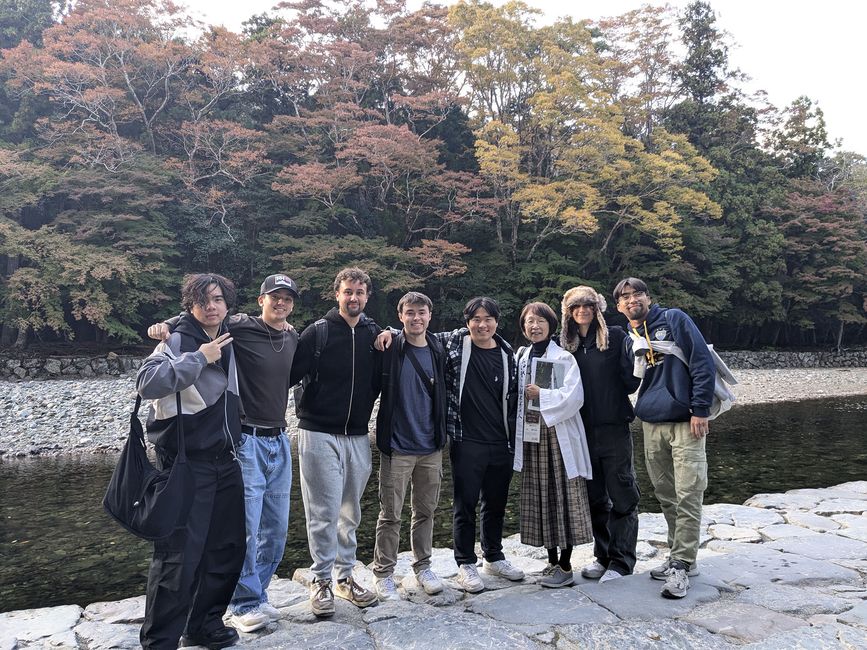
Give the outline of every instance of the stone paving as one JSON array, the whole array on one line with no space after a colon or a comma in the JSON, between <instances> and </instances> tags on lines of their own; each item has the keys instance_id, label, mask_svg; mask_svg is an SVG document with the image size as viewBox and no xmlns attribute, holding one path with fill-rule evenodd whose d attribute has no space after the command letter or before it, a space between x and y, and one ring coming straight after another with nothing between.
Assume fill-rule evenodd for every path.
<instances>
[{"instance_id":1,"label":"stone paving","mask_svg":"<svg viewBox=\"0 0 867 650\"><path fill-rule=\"evenodd\" d=\"M333 619L321 621L312 616L307 599L309 575L299 570L292 579L275 579L269 600L283 613L283 619L256 633L241 635L240 647L271 649L308 648L384 649L507 648L531 649L674 648L747 648L752 649L803 648L867 649L867 480L821 489L793 490L783 494L758 494L742 505L718 504L705 507L698 576L692 578L690 591L683 600L666 600L659 596L660 582L650 580L647 571L666 557L665 525L660 514L641 514L636 574L600 585L580 578L572 588L545 590L536 583L546 563L544 550L521 545L516 536L504 541L507 556L528 573L524 582L514 583L483 573L486 590L478 595L465 595L454 580L457 570L449 549L435 549L432 568L446 581L444 593L427 597L412 576L410 554L402 553L396 570L403 600L360 610L338 598ZM143 616L144 596L120 601L0 613L0 650L23 648L78 648L84 650L138 647L138 630ZM593 558L591 544L574 549L573 562L577 568ZM354 572L357 580L372 588L373 574L360 563Z\"/></svg>"}]
</instances>

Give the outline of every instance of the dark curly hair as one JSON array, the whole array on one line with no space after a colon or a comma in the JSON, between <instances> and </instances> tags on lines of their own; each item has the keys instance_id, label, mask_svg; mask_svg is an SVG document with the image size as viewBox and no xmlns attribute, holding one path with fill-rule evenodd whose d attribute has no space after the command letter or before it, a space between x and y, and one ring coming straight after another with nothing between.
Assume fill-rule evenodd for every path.
<instances>
[{"instance_id":1,"label":"dark curly hair","mask_svg":"<svg viewBox=\"0 0 867 650\"><path fill-rule=\"evenodd\" d=\"M237 294L234 283L226 277L217 274L204 273L200 274L190 274L185 276L181 291L181 305L189 313L194 305L204 306L207 302L211 286L216 284L221 289L227 308L233 308Z\"/></svg>"}]
</instances>

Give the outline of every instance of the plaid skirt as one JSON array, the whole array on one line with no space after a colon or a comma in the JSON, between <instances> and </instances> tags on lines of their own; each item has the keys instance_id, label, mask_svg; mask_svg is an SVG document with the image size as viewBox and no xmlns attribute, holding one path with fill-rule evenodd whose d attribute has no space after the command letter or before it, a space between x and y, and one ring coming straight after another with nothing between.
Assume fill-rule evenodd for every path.
<instances>
[{"instance_id":1,"label":"plaid skirt","mask_svg":"<svg viewBox=\"0 0 867 650\"><path fill-rule=\"evenodd\" d=\"M565 468L555 430L541 424L540 443L523 442L523 462L521 492L520 533L522 544L550 548L580 545L592 541L592 528L585 478L567 479Z\"/></svg>"}]
</instances>

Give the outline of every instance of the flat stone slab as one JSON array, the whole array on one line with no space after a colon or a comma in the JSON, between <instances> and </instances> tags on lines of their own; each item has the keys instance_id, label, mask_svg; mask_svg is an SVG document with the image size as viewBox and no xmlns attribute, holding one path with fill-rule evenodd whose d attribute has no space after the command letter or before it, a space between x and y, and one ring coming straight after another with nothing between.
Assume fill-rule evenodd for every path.
<instances>
[{"instance_id":1,"label":"flat stone slab","mask_svg":"<svg viewBox=\"0 0 867 650\"><path fill-rule=\"evenodd\" d=\"M737 527L726 524L713 524L708 527L708 534L716 539L729 540L733 540L745 542L759 542L763 539L761 534L752 528Z\"/></svg>"},{"instance_id":2,"label":"flat stone slab","mask_svg":"<svg viewBox=\"0 0 867 650\"><path fill-rule=\"evenodd\" d=\"M767 584L744 590L736 597L736 602L745 603L755 605L778 612L805 616L821 614L836 614L849 610L852 606L852 601L822 593L815 589L794 587L789 585Z\"/></svg>"},{"instance_id":3,"label":"flat stone slab","mask_svg":"<svg viewBox=\"0 0 867 650\"><path fill-rule=\"evenodd\" d=\"M680 621L666 620L634 623L622 623L616 626L583 624L557 627L559 638L556 644L557 650L607 650L625 648L632 650L712 650L740 647L729 643L725 637L712 634L704 628Z\"/></svg>"},{"instance_id":4,"label":"flat stone slab","mask_svg":"<svg viewBox=\"0 0 867 650\"><path fill-rule=\"evenodd\" d=\"M844 625L830 624L821 625L799 628L771 636L762 641L741 646L745 650L777 650L784 649L827 650L831 649L848 650L867 647L867 633Z\"/></svg>"},{"instance_id":5,"label":"flat stone slab","mask_svg":"<svg viewBox=\"0 0 867 650\"><path fill-rule=\"evenodd\" d=\"M838 616L838 621L867 630L867 601L861 601L854 606L853 608Z\"/></svg>"},{"instance_id":6,"label":"flat stone slab","mask_svg":"<svg viewBox=\"0 0 867 650\"><path fill-rule=\"evenodd\" d=\"M329 650L336 648L348 650L375 650L373 639L363 630L353 625L329 621L317 621L311 624L289 624L281 622L275 631L265 636L259 636L249 643L251 648L284 649L288 650L297 648Z\"/></svg>"},{"instance_id":7,"label":"flat stone slab","mask_svg":"<svg viewBox=\"0 0 867 650\"><path fill-rule=\"evenodd\" d=\"M617 622L617 618L607 610L593 602L578 590L567 588L551 589L535 586L523 586L494 593L483 593L468 599L468 610L506 623L517 624L526 624L557 625L575 623L604 623L613 624Z\"/></svg>"},{"instance_id":8,"label":"flat stone slab","mask_svg":"<svg viewBox=\"0 0 867 650\"><path fill-rule=\"evenodd\" d=\"M97 602L86 607L83 613L85 619L107 623L121 623L140 624L144 621L145 603L144 595L113 602Z\"/></svg>"},{"instance_id":9,"label":"flat stone slab","mask_svg":"<svg viewBox=\"0 0 867 650\"><path fill-rule=\"evenodd\" d=\"M746 642L760 641L772 635L809 625L806 621L750 604L726 602L700 606L682 619L686 621L707 629L716 634L722 634Z\"/></svg>"},{"instance_id":10,"label":"flat stone slab","mask_svg":"<svg viewBox=\"0 0 867 650\"><path fill-rule=\"evenodd\" d=\"M638 560L649 560L658 556L659 552L658 548L654 547L646 541L638 541L636 547L636 556Z\"/></svg>"},{"instance_id":11,"label":"flat stone slab","mask_svg":"<svg viewBox=\"0 0 867 650\"><path fill-rule=\"evenodd\" d=\"M858 540L867 542L867 516L863 515L843 514L833 515L833 521L841 526L835 532L836 534Z\"/></svg>"},{"instance_id":12,"label":"flat stone slab","mask_svg":"<svg viewBox=\"0 0 867 650\"><path fill-rule=\"evenodd\" d=\"M309 587L289 579L274 578L270 583L267 591L269 604L279 609L292 606L304 601L309 600Z\"/></svg>"},{"instance_id":13,"label":"flat stone slab","mask_svg":"<svg viewBox=\"0 0 867 650\"><path fill-rule=\"evenodd\" d=\"M867 495L867 480L860 481L856 481L840 484L834 487L835 489L844 491Z\"/></svg>"},{"instance_id":14,"label":"flat stone slab","mask_svg":"<svg viewBox=\"0 0 867 650\"><path fill-rule=\"evenodd\" d=\"M794 509L808 510L814 507L818 504L822 497L815 495L797 495L789 493L764 493L755 495L744 502L745 506L788 511Z\"/></svg>"},{"instance_id":15,"label":"flat stone slab","mask_svg":"<svg viewBox=\"0 0 867 650\"><path fill-rule=\"evenodd\" d=\"M446 648L458 648L465 650L504 648L524 650L535 650L540 647L538 643L521 633L504 625L500 622L462 613L458 614L444 612L435 616L408 616L371 623L368 628L376 644L377 650L442 650ZM295 647L305 647L298 642Z\"/></svg>"},{"instance_id":16,"label":"flat stone slab","mask_svg":"<svg viewBox=\"0 0 867 650\"><path fill-rule=\"evenodd\" d=\"M785 524L777 524L759 529L759 532L765 539L773 541L779 539L794 537L800 537L812 535L819 535L819 533L797 525L787 523Z\"/></svg>"},{"instance_id":17,"label":"flat stone slab","mask_svg":"<svg viewBox=\"0 0 867 650\"><path fill-rule=\"evenodd\" d=\"M828 515L845 513L856 514L862 514L867 512L867 494L864 499L838 498L827 499L821 502L811 511L820 515Z\"/></svg>"},{"instance_id":18,"label":"flat stone slab","mask_svg":"<svg viewBox=\"0 0 867 650\"><path fill-rule=\"evenodd\" d=\"M763 584L774 583L791 585L824 584L861 584L861 577L857 572L840 566L831 562L783 552L769 548L767 544L748 544L715 540L709 544L709 548L728 555L706 560L701 564L701 570L711 574L730 585L742 587L753 587Z\"/></svg>"},{"instance_id":19,"label":"flat stone slab","mask_svg":"<svg viewBox=\"0 0 867 650\"><path fill-rule=\"evenodd\" d=\"M765 546L774 549L815 559L829 560L844 559L858 559L867 558L867 543L841 536L832 534L819 536L813 535L780 539L766 543Z\"/></svg>"},{"instance_id":20,"label":"flat stone slab","mask_svg":"<svg viewBox=\"0 0 867 650\"><path fill-rule=\"evenodd\" d=\"M31 609L0 613L0 639L15 639L19 642L33 642L46 637L65 632L73 628L79 621L83 612L82 608L76 605L69 605L56 607Z\"/></svg>"},{"instance_id":21,"label":"flat stone slab","mask_svg":"<svg viewBox=\"0 0 867 650\"><path fill-rule=\"evenodd\" d=\"M703 520L707 518L712 523L719 523L728 524L738 527L756 529L771 525L785 522L783 518L779 513L763 508L732 504L715 504L702 507Z\"/></svg>"},{"instance_id":22,"label":"flat stone slab","mask_svg":"<svg viewBox=\"0 0 867 650\"><path fill-rule=\"evenodd\" d=\"M130 624L113 624L96 621L86 621L74 627L74 633L80 643L89 650L105 650L116 648L131 650L141 647L139 637L140 625Z\"/></svg>"},{"instance_id":23,"label":"flat stone slab","mask_svg":"<svg viewBox=\"0 0 867 650\"><path fill-rule=\"evenodd\" d=\"M822 533L840 528L840 524L832 519L828 517L816 514L814 512L794 511L790 511L786 513L785 518L789 523Z\"/></svg>"},{"instance_id":24,"label":"flat stone slab","mask_svg":"<svg viewBox=\"0 0 867 650\"><path fill-rule=\"evenodd\" d=\"M668 541L667 524L662 513L639 513L639 522L638 539L649 543L653 545L667 545Z\"/></svg>"},{"instance_id":25,"label":"flat stone slab","mask_svg":"<svg viewBox=\"0 0 867 650\"><path fill-rule=\"evenodd\" d=\"M718 600L720 596L718 589L708 584L702 575L690 579L690 586L687 596L681 599L665 599L659 594L664 582L651 579L648 574L637 574L601 584L595 582L581 584L573 588L625 621L646 620L657 620L682 616L700 604Z\"/></svg>"}]
</instances>

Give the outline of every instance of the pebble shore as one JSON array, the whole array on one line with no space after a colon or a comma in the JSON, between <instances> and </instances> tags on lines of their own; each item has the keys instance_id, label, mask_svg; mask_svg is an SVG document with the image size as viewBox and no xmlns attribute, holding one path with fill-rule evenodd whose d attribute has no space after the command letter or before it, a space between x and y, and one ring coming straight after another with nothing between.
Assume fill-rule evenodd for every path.
<instances>
[{"instance_id":1,"label":"pebble shore","mask_svg":"<svg viewBox=\"0 0 867 650\"><path fill-rule=\"evenodd\" d=\"M334 618L320 621L313 616L308 599L310 574L305 570L272 581L268 598L283 616L259 632L242 633L238 647L254 649L331 648L366 650L420 650L513 648L531 650L628 649L847 649L867 647L867 481L856 481L822 489L798 489L783 493L755 495L743 505L715 504L703 508L699 575L691 578L688 596L676 601L660 597L661 582L649 579L648 571L667 557L666 524L661 514L641 513L635 574L601 584L576 575L574 587L551 590L537 584L546 563L546 550L522 545L516 535L503 541L506 557L525 571L526 579L515 583L480 571L486 590L476 595L464 593L455 580L457 569L450 549L434 549L431 568L445 581L445 591L430 597L420 589L411 568L411 553L401 553L394 573L402 600L361 609L337 598ZM100 648L136 648L144 610L144 595L116 601L0 613L0 650L31 648L95 649ZM577 568L592 560L592 543L574 548L572 563ZM358 562L353 573L358 582L372 589L374 578L370 568Z\"/></svg>"},{"instance_id":2,"label":"pebble shore","mask_svg":"<svg viewBox=\"0 0 867 650\"><path fill-rule=\"evenodd\" d=\"M54 456L68 454L114 453L122 447L128 431L129 413L135 400L134 375L126 375L118 378L75 380L44 380L13 382L0 381L0 459L33 456ZM735 388L738 399L736 406L760 403L867 394L867 368L842 368L838 369L745 369L735 371L740 383ZM290 427L295 423L290 412Z\"/></svg>"}]
</instances>

